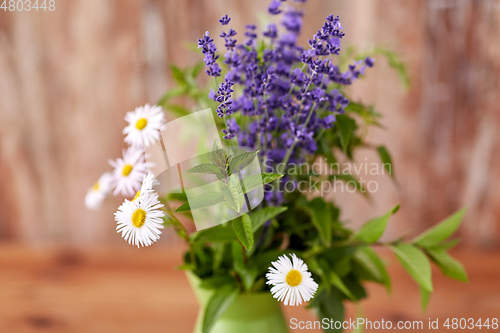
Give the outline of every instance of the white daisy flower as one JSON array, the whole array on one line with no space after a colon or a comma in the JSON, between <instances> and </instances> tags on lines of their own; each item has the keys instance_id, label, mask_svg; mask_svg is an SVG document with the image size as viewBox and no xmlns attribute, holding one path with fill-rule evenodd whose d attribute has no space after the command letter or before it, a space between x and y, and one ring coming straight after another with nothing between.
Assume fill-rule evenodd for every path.
<instances>
[{"instance_id":1,"label":"white daisy flower","mask_svg":"<svg viewBox=\"0 0 500 333\"><path fill-rule=\"evenodd\" d=\"M132 197L140 189L142 181L147 172L147 164L145 160L144 151L141 149L137 149L130 147L125 151L123 153L123 158L119 158L115 161L111 160L108 162L114 167L113 176L113 184L115 188L113 194L116 195L120 193L125 196Z\"/></svg>"},{"instance_id":2,"label":"white daisy flower","mask_svg":"<svg viewBox=\"0 0 500 333\"><path fill-rule=\"evenodd\" d=\"M285 305L297 306L312 299L318 288L318 284L313 280L306 264L294 254L291 254L292 260L285 255L279 257L277 261L271 263L275 267L270 267L269 271L266 275L267 279L267 284L272 285L271 292L278 301L283 301Z\"/></svg>"},{"instance_id":3,"label":"white daisy flower","mask_svg":"<svg viewBox=\"0 0 500 333\"><path fill-rule=\"evenodd\" d=\"M130 124L123 129L123 134L126 134L124 141L134 147L141 147L143 146L148 147L156 141L160 139L159 131L164 129L165 122L165 117L161 107L157 106L151 106L147 104L144 106L138 107L133 111L126 113L125 120Z\"/></svg>"},{"instance_id":4,"label":"white daisy flower","mask_svg":"<svg viewBox=\"0 0 500 333\"><path fill-rule=\"evenodd\" d=\"M122 234L122 237L131 244L138 246L148 246L155 242L160 238L163 220L164 213L161 209L163 206L158 199L158 195L153 192L146 191L146 193L141 195L133 201L126 199L115 214L115 219L117 222L117 232Z\"/></svg>"},{"instance_id":5,"label":"white daisy flower","mask_svg":"<svg viewBox=\"0 0 500 333\"><path fill-rule=\"evenodd\" d=\"M102 202L112 189L112 178L111 173L108 172L103 174L95 184L88 191L85 198L85 203L88 209L95 210L101 206Z\"/></svg>"},{"instance_id":6,"label":"white daisy flower","mask_svg":"<svg viewBox=\"0 0 500 333\"><path fill-rule=\"evenodd\" d=\"M159 184L158 180L156 180L154 175L149 173L148 174L144 176L141 188L136 194L132 201L135 201L139 196L144 195L148 193L154 193L153 186L155 185L159 185Z\"/></svg>"}]
</instances>

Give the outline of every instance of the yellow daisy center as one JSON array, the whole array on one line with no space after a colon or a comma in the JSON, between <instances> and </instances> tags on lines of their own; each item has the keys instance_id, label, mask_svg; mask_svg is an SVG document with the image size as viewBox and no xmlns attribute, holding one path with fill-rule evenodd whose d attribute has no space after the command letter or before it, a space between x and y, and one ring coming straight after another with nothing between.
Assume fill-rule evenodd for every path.
<instances>
[{"instance_id":1,"label":"yellow daisy center","mask_svg":"<svg viewBox=\"0 0 500 333\"><path fill-rule=\"evenodd\" d=\"M129 164L127 164L123 166L122 173L123 176L128 176L131 172L133 168L133 166Z\"/></svg>"},{"instance_id":2,"label":"yellow daisy center","mask_svg":"<svg viewBox=\"0 0 500 333\"><path fill-rule=\"evenodd\" d=\"M148 122L147 119L143 118L139 119L136 123L136 127L137 129L142 130L146 127Z\"/></svg>"},{"instance_id":3,"label":"yellow daisy center","mask_svg":"<svg viewBox=\"0 0 500 333\"><path fill-rule=\"evenodd\" d=\"M301 283L302 279L302 274L297 270L293 269L287 274L286 278L286 282L289 286L294 287L298 286Z\"/></svg>"},{"instance_id":4,"label":"yellow daisy center","mask_svg":"<svg viewBox=\"0 0 500 333\"><path fill-rule=\"evenodd\" d=\"M140 191L137 191L136 195L135 196L132 200L133 201L135 201L140 195Z\"/></svg>"},{"instance_id":5,"label":"yellow daisy center","mask_svg":"<svg viewBox=\"0 0 500 333\"><path fill-rule=\"evenodd\" d=\"M93 185L92 189L95 191L99 190L99 183L97 182Z\"/></svg>"},{"instance_id":6,"label":"yellow daisy center","mask_svg":"<svg viewBox=\"0 0 500 333\"><path fill-rule=\"evenodd\" d=\"M138 208L133 214L132 217L132 221L133 225L137 228L141 228L144 224L146 219L146 212L142 209Z\"/></svg>"}]
</instances>

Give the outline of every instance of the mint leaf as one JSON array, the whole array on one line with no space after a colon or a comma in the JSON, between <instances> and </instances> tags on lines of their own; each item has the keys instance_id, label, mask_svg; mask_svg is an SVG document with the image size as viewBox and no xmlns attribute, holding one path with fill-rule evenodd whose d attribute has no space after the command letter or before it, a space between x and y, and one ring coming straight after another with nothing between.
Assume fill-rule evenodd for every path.
<instances>
[{"instance_id":1,"label":"mint leaf","mask_svg":"<svg viewBox=\"0 0 500 333\"><path fill-rule=\"evenodd\" d=\"M466 208L463 208L446 219L434 227L430 229L418 236L413 240L413 243L425 248L438 246L439 245L453 234L458 228L466 211Z\"/></svg>"},{"instance_id":2,"label":"mint leaf","mask_svg":"<svg viewBox=\"0 0 500 333\"><path fill-rule=\"evenodd\" d=\"M447 253L445 249L439 248L432 248L426 250L431 258L437 265L445 276L447 276L462 282L468 282L467 274L462 264L453 258Z\"/></svg>"},{"instance_id":3,"label":"mint leaf","mask_svg":"<svg viewBox=\"0 0 500 333\"><path fill-rule=\"evenodd\" d=\"M400 206L398 205L383 216L375 218L365 223L354 237L353 240L362 241L368 243L373 243L379 240L383 234L387 225L389 219L391 215L398 211Z\"/></svg>"},{"instance_id":4,"label":"mint leaf","mask_svg":"<svg viewBox=\"0 0 500 333\"><path fill-rule=\"evenodd\" d=\"M398 259L405 269L414 280L423 288L427 291L431 292L433 291L431 275L431 270L430 263L426 255L420 250L416 247L410 244L397 244L399 245L389 247L396 255Z\"/></svg>"},{"instance_id":5,"label":"mint leaf","mask_svg":"<svg viewBox=\"0 0 500 333\"><path fill-rule=\"evenodd\" d=\"M252 222L250 218L246 213L239 218L233 220L232 225L235 233L242 245L248 250L250 250L252 246L254 241L252 227Z\"/></svg>"}]
</instances>

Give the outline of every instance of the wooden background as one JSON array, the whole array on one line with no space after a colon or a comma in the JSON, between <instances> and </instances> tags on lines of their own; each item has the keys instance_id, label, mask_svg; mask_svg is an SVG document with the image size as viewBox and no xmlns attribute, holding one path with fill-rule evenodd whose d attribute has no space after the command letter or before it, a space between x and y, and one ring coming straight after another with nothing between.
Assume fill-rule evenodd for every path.
<instances>
[{"instance_id":1,"label":"wooden background","mask_svg":"<svg viewBox=\"0 0 500 333\"><path fill-rule=\"evenodd\" d=\"M124 243L116 233L112 214L120 203L119 197L109 200L99 212L86 211L84 204L85 193L101 173L110 169L107 159L119 157L123 146L124 113L146 103L154 103L170 85L168 63L187 65L201 59L200 55L184 48L185 42L194 42L208 29L215 36L221 28L217 21L222 14L229 13L241 37L244 23L258 23L269 1L191 0L182 1L57 0L55 12L0 12L0 240L37 244L57 243L79 245ZM355 226L401 202L402 208L391 224L387 237L394 237L406 232L416 234L464 205L470 207L460 234L468 246L492 247L499 238L500 196L500 155L495 153L499 150L500 108L500 0L406 0L310 0L307 6L303 42L317 30L330 12L340 15L346 34L345 42L366 51L377 45L384 45L400 53L408 66L411 77L411 88L405 91L383 58L377 58L376 67L368 72L368 78L352 89L353 95L375 105L382 114L388 131L376 130L369 134L374 143L386 145L392 153L401 188L395 187L387 178L377 177L379 188L372 205L356 194L336 193L333 198L344 207L343 217ZM362 160L373 161L376 157L368 153L357 156ZM160 243L171 243L175 240L167 233Z\"/></svg>"}]
</instances>

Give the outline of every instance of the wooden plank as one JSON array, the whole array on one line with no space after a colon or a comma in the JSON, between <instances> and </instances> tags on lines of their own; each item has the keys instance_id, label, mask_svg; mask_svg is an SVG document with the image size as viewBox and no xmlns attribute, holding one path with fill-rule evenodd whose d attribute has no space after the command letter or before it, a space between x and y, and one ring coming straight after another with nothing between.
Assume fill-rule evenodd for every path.
<instances>
[{"instance_id":1,"label":"wooden plank","mask_svg":"<svg viewBox=\"0 0 500 333\"><path fill-rule=\"evenodd\" d=\"M180 262L181 248L148 248L138 250L132 247L113 247L79 251L67 248L31 249L14 245L2 245L0 251L0 331L17 333L45 331L78 333L82 332L135 332L140 331L190 333L199 307L182 271L174 269ZM439 272L434 271L435 292L432 297L427 313L421 313L417 286L400 267L392 256L387 257L391 263L389 270L393 279L394 291L392 297L388 297L381 286L369 285L370 298L362 303L365 317L371 320L422 320L427 323L428 318L438 318L444 322L444 318L492 318L500 314L500 268L496 264L500 259L500 253L460 252L454 255L464 263L470 274L470 284L463 284L441 277ZM314 315L303 307L294 308L288 307L284 310L287 317L302 320L315 320ZM354 308L348 305L348 316L354 318ZM420 332L432 332L426 328Z\"/></svg>"}]
</instances>

